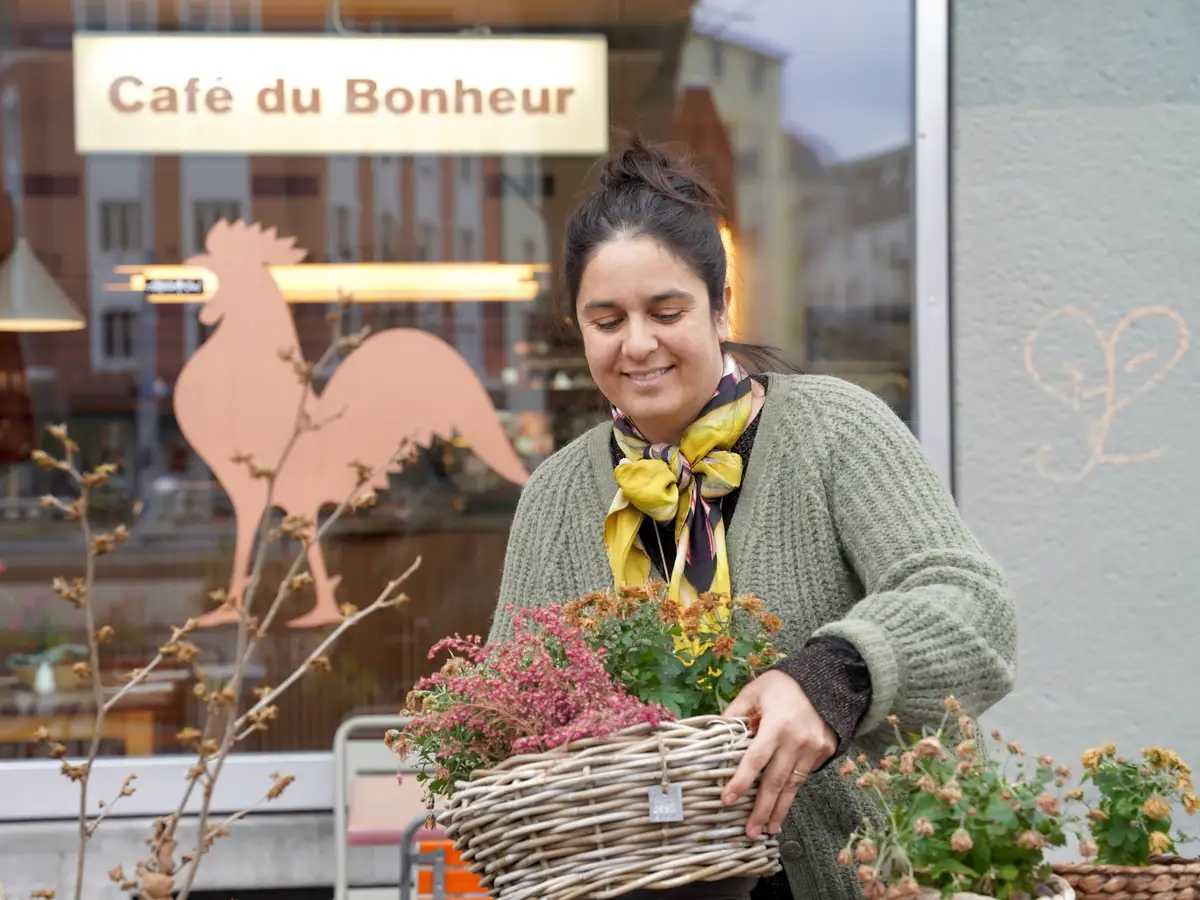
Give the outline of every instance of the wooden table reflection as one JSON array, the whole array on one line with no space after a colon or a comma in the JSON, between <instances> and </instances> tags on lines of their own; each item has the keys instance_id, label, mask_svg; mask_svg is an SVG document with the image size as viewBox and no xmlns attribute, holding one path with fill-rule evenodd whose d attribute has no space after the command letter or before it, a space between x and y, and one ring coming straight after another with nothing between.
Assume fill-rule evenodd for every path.
<instances>
[{"instance_id":1,"label":"wooden table reflection","mask_svg":"<svg viewBox=\"0 0 1200 900\"><path fill-rule=\"evenodd\" d=\"M10 677L0 677L0 744L35 744L37 731L44 726L51 739L62 743L90 741L93 735L96 713L95 699L91 689L76 689L39 695ZM176 727L183 688L191 675L187 670L167 670L152 672L148 679L129 690L107 714L100 733L102 739L120 741L126 756L152 755L160 750L158 734L162 726ZM112 682L105 684L105 698L112 698L123 686L113 674Z\"/></svg>"}]
</instances>

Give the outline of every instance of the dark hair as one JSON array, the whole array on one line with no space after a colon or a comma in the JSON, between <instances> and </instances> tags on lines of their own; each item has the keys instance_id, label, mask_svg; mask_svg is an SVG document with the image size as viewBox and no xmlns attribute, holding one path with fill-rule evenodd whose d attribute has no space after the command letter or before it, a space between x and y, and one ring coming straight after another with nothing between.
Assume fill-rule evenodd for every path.
<instances>
[{"instance_id":1,"label":"dark hair","mask_svg":"<svg viewBox=\"0 0 1200 900\"><path fill-rule=\"evenodd\" d=\"M720 230L723 207L715 190L687 157L661 144L650 144L631 134L604 159L599 188L583 200L567 222L563 244L563 268L566 281L567 316L577 324L576 303L583 273L598 247L616 238L645 236L655 239L695 272L705 285L712 314L722 311L728 274L726 253ZM727 341L721 346L735 355L742 364L755 371L800 371L775 348Z\"/></svg>"}]
</instances>

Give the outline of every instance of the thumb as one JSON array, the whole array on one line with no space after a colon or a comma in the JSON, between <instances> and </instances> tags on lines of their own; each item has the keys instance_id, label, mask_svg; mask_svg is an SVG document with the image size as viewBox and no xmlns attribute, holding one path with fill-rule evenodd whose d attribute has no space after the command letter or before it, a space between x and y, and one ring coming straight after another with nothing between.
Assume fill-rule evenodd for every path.
<instances>
[{"instance_id":1,"label":"thumb","mask_svg":"<svg viewBox=\"0 0 1200 900\"><path fill-rule=\"evenodd\" d=\"M728 717L749 717L758 711L758 692L755 687L756 683L751 680L737 695L723 713Z\"/></svg>"}]
</instances>

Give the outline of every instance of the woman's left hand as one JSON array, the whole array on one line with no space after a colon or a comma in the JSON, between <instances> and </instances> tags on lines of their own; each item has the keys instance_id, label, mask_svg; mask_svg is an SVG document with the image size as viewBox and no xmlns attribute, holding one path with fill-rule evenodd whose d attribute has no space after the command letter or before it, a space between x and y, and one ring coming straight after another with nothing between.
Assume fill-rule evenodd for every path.
<instances>
[{"instance_id":1,"label":"woman's left hand","mask_svg":"<svg viewBox=\"0 0 1200 900\"><path fill-rule=\"evenodd\" d=\"M820 716L796 680L781 670L768 670L746 685L723 714L732 717L761 717L756 734L735 773L721 796L727 807L744 795L761 775L756 801L746 827L747 837L757 838L765 824L770 835L777 834L797 792L812 771L828 760L837 749L837 736Z\"/></svg>"}]
</instances>

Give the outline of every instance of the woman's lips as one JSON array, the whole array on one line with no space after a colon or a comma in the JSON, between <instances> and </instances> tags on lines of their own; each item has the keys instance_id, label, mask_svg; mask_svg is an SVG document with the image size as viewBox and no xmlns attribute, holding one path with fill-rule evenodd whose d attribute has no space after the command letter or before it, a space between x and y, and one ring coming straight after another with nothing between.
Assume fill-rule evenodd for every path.
<instances>
[{"instance_id":1,"label":"woman's lips","mask_svg":"<svg viewBox=\"0 0 1200 900\"><path fill-rule=\"evenodd\" d=\"M674 368L673 366L667 366L636 373L626 372L625 376L633 382L635 386L642 387L648 387L652 386L660 380Z\"/></svg>"}]
</instances>

